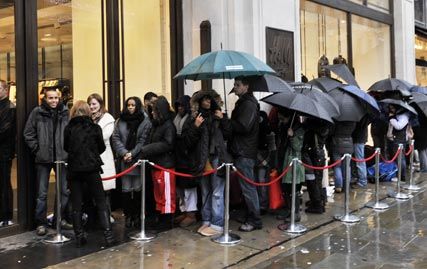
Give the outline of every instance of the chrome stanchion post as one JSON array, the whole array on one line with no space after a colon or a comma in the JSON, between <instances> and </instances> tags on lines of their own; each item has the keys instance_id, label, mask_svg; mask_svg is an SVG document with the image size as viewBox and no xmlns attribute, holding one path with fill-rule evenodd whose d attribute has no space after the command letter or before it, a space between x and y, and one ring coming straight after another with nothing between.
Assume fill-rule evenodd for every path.
<instances>
[{"instance_id":1,"label":"chrome stanchion post","mask_svg":"<svg viewBox=\"0 0 427 269\"><path fill-rule=\"evenodd\" d=\"M300 199L296 197L296 189L297 171L297 167L299 163L297 158L292 159L292 188L291 215L291 222L289 226L286 231L288 233L294 234L298 234L303 233L307 231L307 228L301 224L295 224L295 215L296 199Z\"/></svg>"},{"instance_id":2,"label":"chrome stanchion post","mask_svg":"<svg viewBox=\"0 0 427 269\"><path fill-rule=\"evenodd\" d=\"M380 148L376 148L375 151L375 200L367 203L366 206L377 210L384 210L390 207L389 206L387 203L379 202L379 162L381 151L381 149Z\"/></svg>"},{"instance_id":3,"label":"chrome stanchion post","mask_svg":"<svg viewBox=\"0 0 427 269\"><path fill-rule=\"evenodd\" d=\"M352 223L360 221L360 219L358 216L350 214L349 209L349 194L351 175L351 168L350 164L351 158L351 154L345 154L345 202L344 200L345 214L342 216L335 216L335 219L348 223Z\"/></svg>"},{"instance_id":4,"label":"chrome stanchion post","mask_svg":"<svg viewBox=\"0 0 427 269\"><path fill-rule=\"evenodd\" d=\"M400 150L399 154L398 155L398 173L397 186L397 190L395 194L394 193L394 198L397 199L401 200L405 200L409 199L409 196L406 194L401 192L401 187L400 187L402 172L402 161L404 161L402 157L403 157L403 144L399 144L398 146L398 150Z\"/></svg>"},{"instance_id":5,"label":"chrome stanchion post","mask_svg":"<svg viewBox=\"0 0 427 269\"><path fill-rule=\"evenodd\" d=\"M410 154L410 178L409 185L405 185L404 188L411 191L418 191L422 188L414 184L413 173L414 152L414 140L412 140L411 139L410 144L412 150Z\"/></svg>"},{"instance_id":6,"label":"chrome stanchion post","mask_svg":"<svg viewBox=\"0 0 427 269\"><path fill-rule=\"evenodd\" d=\"M70 240L70 238L68 238L62 234L61 227L61 210L62 207L61 202L61 195L62 197L61 190L62 184L61 180L62 172L62 165L66 164L65 163L64 161L55 161L56 167L55 175L56 177L56 229L56 233L54 234L48 235L44 240L44 242L48 243L57 244L66 242Z\"/></svg>"},{"instance_id":7,"label":"chrome stanchion post","mask_svg":"<svg viewBox=\"0 0 427 269\"><path fill-rule=\"evenodd\" d=\"M239 236L235 234L229 233L229 211L230 189L230 170L233 164L229 163L225 163L226 175L225 189L224 212L224 225L223 234L212 238L212 241L220 244L227 245L231 245L238 244L241 240L240 236Z\"/></svg>"},{"instance_id":8,"label":"chrome stanchion post","mask_svg":"<svg viewBox=\"0 0 427 269\"><path fill-rule=\"evenodd\" d=\"M148 233L145 232L145 200L146 192L145 188L146 174L146 165L148 162L148 160L142 160L140 163L140 167L141 187L141 219L141 231L139 232L134 232L129 234L129 238L139 241L148 241L153 239L156 237L154 234Z\"/></svg>"}]
</instances>

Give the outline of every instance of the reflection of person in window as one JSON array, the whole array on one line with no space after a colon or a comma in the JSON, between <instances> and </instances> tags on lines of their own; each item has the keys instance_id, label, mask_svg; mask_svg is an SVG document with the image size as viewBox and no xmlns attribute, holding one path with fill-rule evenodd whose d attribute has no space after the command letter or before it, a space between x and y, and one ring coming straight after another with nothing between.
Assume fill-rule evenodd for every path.
<instances>
[{"instance_id":1,"label":"reflection of person in window","mask_svg":"<svg viewBox=\"0 0 427 269\"><path fill-rule=\"evenodd\" d=\"M7 226L12 224L13 212L13 193L11 183L11 170L12 160L15 154L15 137L16 133L15 122L15 108L14 104L10 102L8 95L9 93L9 89L7 84L4 80L0 80L0 226Z\"/></svg>"}]
</instances>

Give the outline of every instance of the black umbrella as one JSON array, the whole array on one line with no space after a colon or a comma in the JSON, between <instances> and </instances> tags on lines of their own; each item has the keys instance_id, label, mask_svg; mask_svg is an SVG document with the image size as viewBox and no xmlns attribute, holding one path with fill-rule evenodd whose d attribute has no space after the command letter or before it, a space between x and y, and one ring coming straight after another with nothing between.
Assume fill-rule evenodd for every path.
<instances>
[{"instance_id":1,"label":"black umbrella","mask_svg":"<svg viewBox=\"0 0 427 269\"><path fill-rule=\"evenodd\" d=\"M279 77L267 74L262 76L251 77L251 84L250 86L252 91L257 92L294 92L293 88L285 81Z\"/></svg>"},{"instance_id":2,"label":"black umbrella","mask_svg":"<svg viewBox=\"0 0 427 269\"><path fill-rule=\"evenodd\" d=\"M403 80L394 78L389 78L382 80L378 81L371 86L368 90L370 92L376 92L386 94L393 94L388 92L397 92L403 99L411 97L411 92L409 91L412 87L413 86L409 83Z\"/></svg>"},{"instance_id":3,"label":"black umbrella","mask_svg":"<svg viewBox=\"0 0 427 269\"><path fill-rule=\"evenodd\" d=\"M427 117L427 95L420 93L416 92L412 92L413 98L409 103L409 104L415 108L418 108L420 112L421 111L423 115Z\"/></svg>"},{"instance_id":4,"label":"black umbrella","mask_svg":"<svg viewBox=\"0 0 427 269\"><path fill-rule=\"evenodd\" d=\"M341 78L346 82L351 85L354 85L359 87L356 81L354 76L351 72L346 64L334 64L336 65L331 65L325 66L323 67L331 71Z\"/></svg>"},{"instance_id":5,"label":"black umbrella","mask_svg":"<svg viewBox=\"0 0 427 269\"><path fill-rule=\"evenodd\" d=\"M329 77L319 77L321 78L317 78L310 81L308 83L318 87L320 89L325 92L327 92L343 85L339 80L333 79Z\"/></svg>"},{"instance_id":6,"label":"black umbrella","mask_svg":"<svg viewBox=\"0 0 427 269\"><path fill-rule=\"evenodd\" d=\"M378 102L388 104L390 104L398 106L410 112L415 115L419 115L418 114L415 109L406 102L402 101L403 100L389 99L384 99Z\"/></svg>"},{"instance_id":7,"label":"black umbrella","mask_svg":"<svg viewBox=\"0 0 427 269\"><path fill-rule=\"evenodd\" d=\"M296 93L290 93L282 92L280 93L276 93L266 97L262 98L261 100L271 105L284 108L295 111L299 114L311 117L317 118L333 123L333 121L326 110L318 103L314 100L302 94Z\"/></svg>"},{"instance_id":8,"label":"black umbrella","mask_svg":"<svg viewBox=\"0 0 427 269\"><path fill-rule=\"evenodd\" d=\"M361 102L358 98L347 92L336 88L327 93L335 100L339 107L340 111L340 116L334 120L338 121L348 121L359 122L362 118L367 112L366 108L365 110L366 105L361 103Z\"/></svg>"},{"instance_id":9,"label":"black umbrella","mask_svg":"<svg viewBox=\"0 0 427 269\"><path fill-rule=\"evenodd\" d=\"M291 83L292 88L296 91L294 92L300 93L309 97L316 101L328 112L330 117L333 118L337 118L340 114L339 107L338 105L332 97L327 94L323 92L317 87L307 83L298 82L294 83Z\"/></svg>"}]
</instances>

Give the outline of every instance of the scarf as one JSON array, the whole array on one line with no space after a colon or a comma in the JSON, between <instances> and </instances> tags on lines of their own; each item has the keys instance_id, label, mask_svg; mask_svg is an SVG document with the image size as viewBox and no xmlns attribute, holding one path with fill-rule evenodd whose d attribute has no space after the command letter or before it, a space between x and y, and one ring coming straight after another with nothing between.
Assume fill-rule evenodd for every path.
<instances>
[{"instance_id":1,"label":"scarf","mask_svg":"<svg viewBox=\"0 0 427 269\"><path fill-rule=\"evenodd\" d=\"M135 148L137 139L137 131L139 126L144 119L144 117L143 113L137 113L131 114L127 113L123 113L119 118L127 123L128 134L125 146L127 150L131 150Z\"/></svg>"},{"instance_id":2,"label":"scarf","mask_svg":"<svg viewBox=\"0 0 427 269\"><path fill-rule=\"evenodd\" d=\"M182 129L185 122L189 115L188 113L183 116L185 117L181 117L178 113L176 116L174 120L175 121L173 121L177 131L177 134L180 135L182 134Z\"/></svg>"},{"instance_id":3,"label":"scarf","mask_svg":"<svg viewBox=\"0 0 427 269\"><path fill-rule=\"evenodd\" d=\"M103 113L100 111L97 112L92 114L91 117L93 122L97 124L100 120L104 114L105 113Z\"/></svg>"}]
</instances>

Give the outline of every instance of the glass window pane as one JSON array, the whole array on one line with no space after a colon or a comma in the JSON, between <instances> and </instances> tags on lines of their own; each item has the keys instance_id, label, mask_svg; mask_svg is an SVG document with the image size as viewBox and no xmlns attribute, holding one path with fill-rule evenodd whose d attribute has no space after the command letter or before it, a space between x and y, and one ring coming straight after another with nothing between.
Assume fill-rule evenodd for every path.
<instances>
[{"instance_id":1,"label":"glass window pane","mask_svg":"<svg viewBox=\"0 0 427 269\"><path fill-rule=\"evenodd\" d=\"M387 0L368 0L367 2L367 6L373 9L380 10L378 11L386 12L388 13L390 9L389 8L389 1Z\"/></svg>"},{"instance_id":2,"label":"glass window pane","mask_svg":"<svg viewBox=\"0 0 427 269\"><path fill-rule=\"evenodd\" d=\"M307 1L301 1L301 47L302 73L310 80L318 77L318 70L317 66L319 58L324 54L328 59L330 64L332 64L334 58L341 55L347 60L347 27L346 14L343 12Z\"/></svg>"},{"instance_id":3,"label":"glass window pane","mask_svg":"<svg viewBox=\"0 0 427 269\"><path fill-rule=\"evenodd\" d=\"M418 23L425 24L425 4L424 0L414 0L414 5L415 19Z\"/></svg>"},{"instance_id":4,"label":"glass window pane","mask_svg":"<svg viewBox=\"0 0 427 269\"><path fill-rule=\"evenodd\" d=\"M362 88L367 89L376 81L389 77L391 73L390 31L390 27L391 26L357 16L352 15L353 66L355 70L356 79Z\"/></svg>"}]
</instances>

